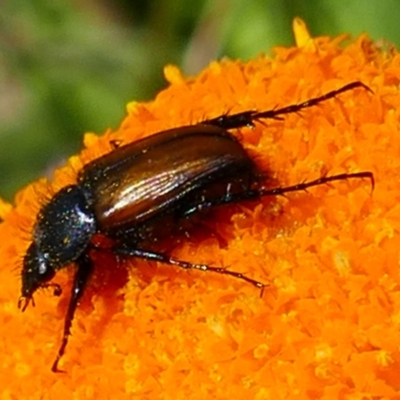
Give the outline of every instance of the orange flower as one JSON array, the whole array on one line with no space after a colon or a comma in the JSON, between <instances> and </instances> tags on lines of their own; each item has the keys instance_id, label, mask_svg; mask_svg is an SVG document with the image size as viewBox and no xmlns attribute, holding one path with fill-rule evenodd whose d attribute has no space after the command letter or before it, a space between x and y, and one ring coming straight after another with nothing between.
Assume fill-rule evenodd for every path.
<instances>
[{"instance_id":1,"label":"orange flower","mask_svg":"<svg viewBox=\"0 0 400 400\"><path fill-rule=\"evenodd\" d=\"M399 272L400 226L399 189L400 159L400 55L394 50L378 49L365 34L343 48L344 38L311 38L301 21L295 20L296 48L275 48L275 58L261 56L246 63L226 60L213 63L196 78L184 78L176 67L166 67L165 74L170 84L152 103L129 103L127 116L116 131L108 131L102 136L84 135L85 149L56 172L52 183L40 180L17 194L14 208L0 202L0 233L1 363L0 386L6 398L95 398L251 399L368 397L391 398L400 395L400 283ZM357 80L371 87L373 94L359 88L298 114L237 131L238 137L273 181L282 186L343 172L373 171L377 182L372 195L368 180L343 181L310 189L308 193L293 193L284 198L273 198L215 209L200 229L208 232L178 243L173 253L181 259L224 266L270 284L262 296L253 286L222 275L181 270L138 260L128 260L118 265L111 255L96 257L96 272L75 315L70 341L60 366L66 373L55 374L49 371L59 346L74 266L60 270L55 279L65 289L60 299L44 291L35 295L36 305L21 313L16 306L21 286L18 275L38 210L58 189L74 182L81 166L112 149L111 140L125 144L155 132L194 123L226 113L253 109L264 110L304 101Z\"/></svg>"}]
</instances>

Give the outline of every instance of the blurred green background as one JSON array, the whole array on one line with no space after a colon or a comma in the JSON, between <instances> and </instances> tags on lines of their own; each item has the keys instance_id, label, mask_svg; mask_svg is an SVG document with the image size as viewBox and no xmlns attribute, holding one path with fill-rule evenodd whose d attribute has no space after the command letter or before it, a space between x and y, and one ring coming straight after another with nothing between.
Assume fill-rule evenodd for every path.
<instances>
[{"instance_id":1,"label":"blurred green background","mask_svg":"<svg viewBox=\"0 0 400 400\"><path fill-rule=\"evenodd\" d=\"M0 196L11 199L16 190L37 177L46 174L80 148L82 135L86 131L101 133L108 127L116 127L124 116L126 102L133 100L149 100L165 85L162 74L163 65L170 63L178 65L188 74L195 74L212 60L224 56L247 59L261 52L269 52L272 46L292 45L291 21L297 15L306 21L313 35L336 35L346 32L355 36L365 31L375 40L386 39L398 46L400 39L398 0L199 0L190 2L186 0L81 1L75 0L2 0L0 9Z\"/></svg>"}]
</instances>

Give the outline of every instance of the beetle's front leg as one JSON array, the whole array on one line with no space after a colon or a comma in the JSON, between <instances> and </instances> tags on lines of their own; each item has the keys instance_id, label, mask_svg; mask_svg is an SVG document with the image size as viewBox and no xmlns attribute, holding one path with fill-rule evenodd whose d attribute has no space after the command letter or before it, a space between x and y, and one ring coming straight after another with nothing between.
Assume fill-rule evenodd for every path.
<instances>
[{"instance_id":1,"label":"beetle's front leg","mask_svg":"<svg viewBox=\"0 0 400 400\"><path fill-rule=\"evenodd\" d=\"M80 300L85 289L89 278L93 270L93 263L89 255L86 253L76 260L77 268L72 287L70 300L64 322L63 337L55 360L52 366L52 372L63 372L58 369L58 364L65 351L66 346L67 346L73 319L79 300Z\"/></svg>"}]
</instances>

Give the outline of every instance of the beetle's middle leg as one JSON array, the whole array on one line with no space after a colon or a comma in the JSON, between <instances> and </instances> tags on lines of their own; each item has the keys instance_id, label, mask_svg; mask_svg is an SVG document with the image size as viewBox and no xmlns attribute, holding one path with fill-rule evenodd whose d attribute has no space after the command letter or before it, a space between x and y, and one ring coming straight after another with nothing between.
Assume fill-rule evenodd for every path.
<instances>
[{"instance_id":1,"label":"beetle's middle leg","mask_svg":"<svg viewBox=\"0 0 400 400\"><path fill-rule=\"evenodd\" d=\"M113 249L114 253L120 254L120 255L140 258L152 261L157 261L162 263L180 267L186 269L194 269L206 272L208 271L231 276L249 283L262 290L267 286L267 285L248 277L244 274L229 270L222 267L215 267L204 264L197 264L184 261L175 258L163 253L150 251L136 248L130 248L127 246L126 246Z\"/></svg>"}]
</instances>

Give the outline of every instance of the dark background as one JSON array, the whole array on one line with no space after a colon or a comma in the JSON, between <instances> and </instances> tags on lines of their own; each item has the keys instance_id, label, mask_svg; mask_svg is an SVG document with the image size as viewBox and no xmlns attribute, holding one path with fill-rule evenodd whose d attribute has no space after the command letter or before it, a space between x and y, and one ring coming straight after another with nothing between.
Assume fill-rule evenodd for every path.
<instances>
[{"instance_id":1,"label":"dark background","mask_svg":"<svg viewBox=\"0 0 400 400\"><path fill-rule=\"evenodd\" d=\"M126 103L132 100L150 100L165 84L162 73L163 65L172 63L180 66L186 74L196 74L212 60L224 56L247 59L261 52L269 53L273 46L294 45L291 29L292 19L296 16L303 18L314 36L347 33L356 36L365 31L375 40L385 39L399 46L400 36L397 0L306 0L199 0L192 2L185 0L129 0L115 2L94 0L0 0L0 195L10 200L17 189L49 171L80 148L82 135L86 131L101 133L108 127L116 127L124 116Z\"/></svg>"}]
</instances>

